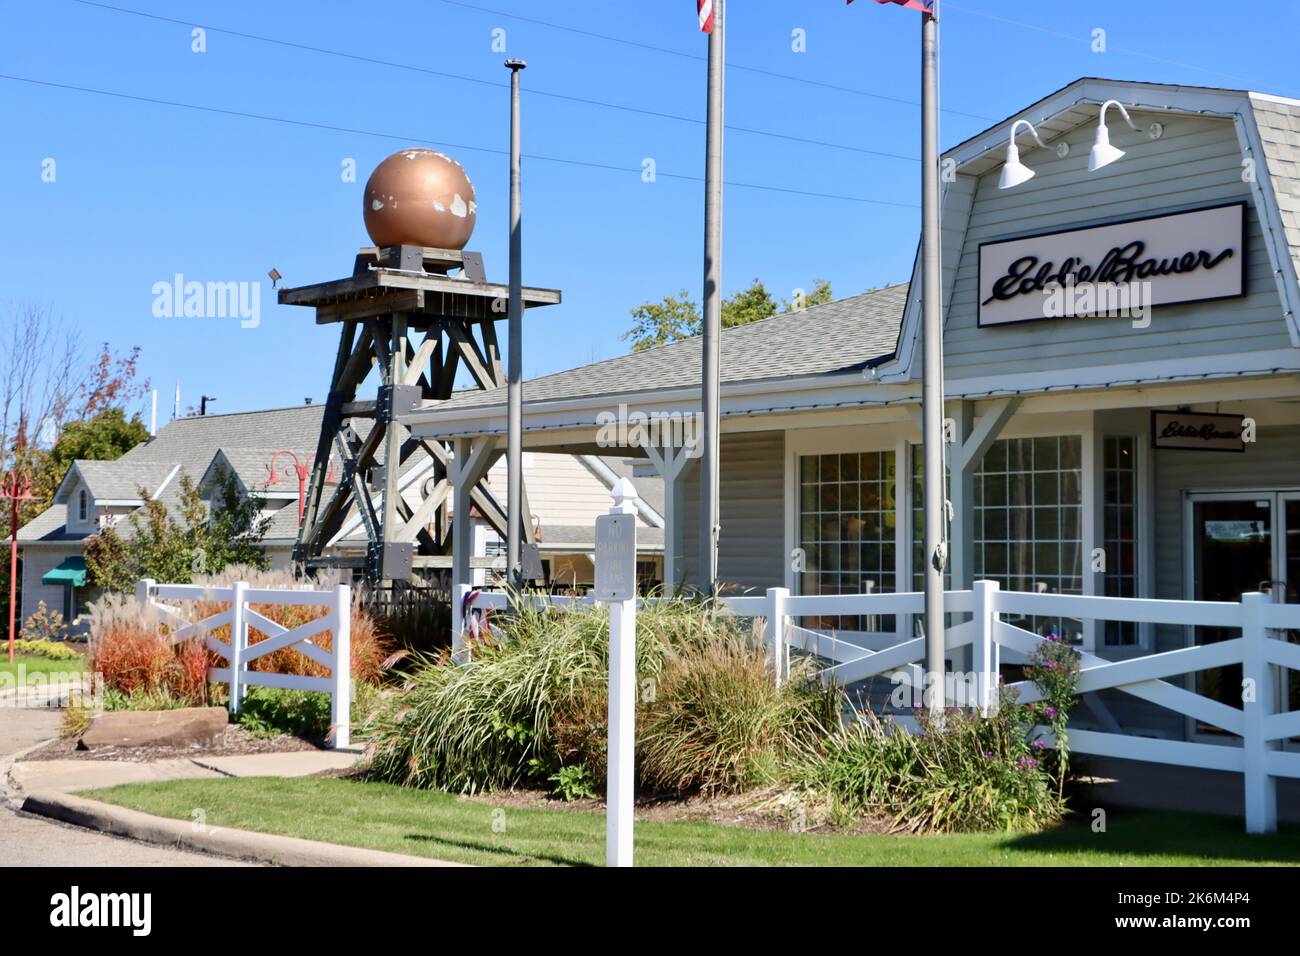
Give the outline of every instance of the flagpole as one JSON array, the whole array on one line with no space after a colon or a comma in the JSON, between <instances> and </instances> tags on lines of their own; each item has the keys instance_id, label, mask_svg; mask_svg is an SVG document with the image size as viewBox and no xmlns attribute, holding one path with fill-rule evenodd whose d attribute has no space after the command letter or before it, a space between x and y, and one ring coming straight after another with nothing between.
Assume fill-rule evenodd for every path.
<instances>
[{"instance_id":1,"label":"flagpole","mask_svg":"<svg viewBox=\"0 0 1300 956\"><path fill-rule=\"evenodd\" d=\"M719 380L721 306L723 135L725 35L725 0L712 0L713 25L708 44L704 277L703 298L702 374L703 456L701 463L701 547L700 580L706 594L716 594L718 574L720 443Z\"/></svg>"},{"instance_id":2,"label":"flagpole","mask_svg":"<svg viewBox=\"0 0 1300 956\"><path fill-rule=\"evenodd\" d=\"M938 156L938 0L934 1L933 12L922 12L922 344L923 352L922 381L924 542L924 604L926 679L926 702L932 715L941 713L945 704L944 681L945 654L943 573L947 561L945 485L943 446L943 379L941 263L940 256L940 202Z\"/></svg>"}]
</instances>

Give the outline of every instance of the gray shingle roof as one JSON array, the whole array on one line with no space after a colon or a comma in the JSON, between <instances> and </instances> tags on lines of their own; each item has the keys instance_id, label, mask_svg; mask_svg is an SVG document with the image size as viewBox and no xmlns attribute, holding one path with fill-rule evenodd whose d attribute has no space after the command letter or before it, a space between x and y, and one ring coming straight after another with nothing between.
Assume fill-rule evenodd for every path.
<instances>
[{"instance_id":1,"label":"gray shingle roof","mask_svg":"<svg viewBox=\"0 0 1300 956\"><path fill-rule=\"evenodd\" d=\"M80 460L74 461L74 467L89 489L92 496L98 501L141 501L140 488L144 489L149 497L153 497L176 469L180 461L127 461L120 459L114 461ZM66 498L59 497L60 502L66 502Z\"/></svg>"},{"instance_id":2,"label":"gray shingle roof","mask_svg":"<svg viewBox=\"0 0 1300 956\"><path fill-rule=\"evenodd\" d=\"M183 418L174 420L159 430L157 435L126 453L121 460L140 461L181 461L197 480L219 448L237 449L290 448L298 451L306 442L309 454L314 451L324 409L320 404L285 408Z\"/></svg>"},{"instance_id":3,"label":"gray shingle roof","mask_svg":"<svg viewBox=\"0 0 1300 956\"><path fill-rule=\"evenodd\" d=\"M18 537L19 543L77 541L83 540L84 535L77 533L69 533L66 529L66 506L62 504L54 504L19 529Z\"/></svg>"},{"instance_id":4,"label":"gray shingle roof","mask_svg":"<svg viewBox=\"0 0 1300 956\"><path fill-rule=\"evenodd\" d=\"M309 463L314 455L314 446L318 437L316 433L300 435L295 444L286 449L256 447L252 448L235 448L223 446L220 451L244 487L251 490L296 495L298 490L298 480L293 459L286 455L276 455L279 450L292 450L300 462ZM271 466L274 459L276 481L271 484ZM340 471L336 468L333 476L336 484ZM313 447L309 451L304 446L309 444Z\"/></svg>"},{"instance_id":5,"label":"gray shingle roof","mask_svg":"<svg viewBox=\"0 0 1300 956\"><path fill-rule=\"evenodd\" d=\"M1262 143L1269 173L1290 252L1298 273L1300 273L1300 105L1252 96L1251 103Z\"/></svg>"},{"instance_id":6,"label":"gray shingle roof","mask_svg":"<svg viewBox=\"0 0 1300 956\"><path fill-rule=\"evenodd\" d=\"M895 348L909 285L902 283L829 303L724 330L720 337L721 381L726 383L797 377L846 371L862 367L866 362L890 355ZM525 402L533 402L696 386L701 380L701 346L698 336L527 381L524 392ZM438 408L472 408L505 405L505 389L458 392Z\"/></svg>"}]
</instances>

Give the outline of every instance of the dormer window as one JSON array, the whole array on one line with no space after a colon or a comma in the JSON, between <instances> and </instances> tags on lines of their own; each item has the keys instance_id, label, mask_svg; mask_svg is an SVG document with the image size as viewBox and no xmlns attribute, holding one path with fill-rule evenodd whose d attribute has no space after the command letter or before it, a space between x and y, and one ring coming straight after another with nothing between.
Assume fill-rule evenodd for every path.
<instances>
[{"instance_id":1,"label":"dormer window","mask_svg":"<svg viewBox=\"0 0 1300 956\"><path fill-rule=\"evenodd\" d=\"M88 501L88 494L83 488L79 493L79 501L78 508L80 521L85 523L88 519L89 508Z\"/></svg>"}]
</instances>

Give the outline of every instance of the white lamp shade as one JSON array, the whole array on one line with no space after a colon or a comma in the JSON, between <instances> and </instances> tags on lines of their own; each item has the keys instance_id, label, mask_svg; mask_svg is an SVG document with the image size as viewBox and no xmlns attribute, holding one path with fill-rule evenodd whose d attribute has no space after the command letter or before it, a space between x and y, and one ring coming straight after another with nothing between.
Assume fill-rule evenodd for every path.
<instances>
[{"instance_id":1,"label":"white lamp shade","mask_svg":"<svg viewBox=\"0 0 1300 956\"><path fill-rule=\"evenodd\" d=\"M1104 125L1099 125L1097 130L1096 139L1090 153L1089 166L1089 171L1094 171L1112 163L1124 155L1124 151L1112 146L1109 140L1108 128Z\"/></svg>"},{"instance_id":2,"label":"white lamp shade","mask_svg":"<svg viewBox=\"0 0 1300 956\"><path fill-rule=\"evenodd\" d=\"M1017 145L1012 141L1008 147L1007 159L1000 176L999 189L1008 189L1026 182L1034 176L1035 172L1021 162Z\"/></svg>"}]
</instances>

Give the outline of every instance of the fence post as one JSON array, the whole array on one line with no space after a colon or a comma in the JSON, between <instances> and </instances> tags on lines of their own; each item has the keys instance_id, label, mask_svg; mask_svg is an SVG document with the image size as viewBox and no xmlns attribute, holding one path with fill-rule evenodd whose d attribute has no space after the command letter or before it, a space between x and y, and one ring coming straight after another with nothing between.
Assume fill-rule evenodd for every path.
<instances>
[{"instance_id":1,"label":"fence post","mask_svg":"<svg viewBox=\"0 0 1300 956\"><path fill-rule=\"evenodd\" d=\"M972 662L976 683L977 706L981 715L988 717L996 707L997 670L994 653L994 631L999 583L991 580L973 581L972 589L975 605L972 620L974 631L971 644L972 650Z\"/></svg>"},{"instance_id":2,"label":"fence post","mask_svg":"<svg viewBox=\"0 0 1300 956\"><path fill-rule=\"evenodd\" d=\"M766 636L771 646L774 675L776 686L780 687L788 675L787 617L786 606L790 593L786 587L767 588Z\"/></svg>"},{"instance_id":3,"label":"fence post","mask_svg":"<svg viewBox=\"0 0 1300 956\"><path fill-rule=\"evenodd\" d=\"M464 642L463 635L464 627L463 610L465 597L473 588L471 584L459 583L454 585L452 592L451 624L452 630L451 636L452 658L454 662L462 650Z\"/></svg>"},{"instance_id":4,"label":"fence post","mask_svg":"<svg viewBox=\"0 0 1300 956\"><path fill-rule=\"evenodd\" d=\"M150 601L152 590L156 583L153 579L144 578L137 581L136 594L137 600L141 607L149 607Z\"/></svg>"},{"instance_id":5,"label":"fence post","mask_svg":"<svg viewBox=\"0 0 1300 956\"><path fill-rule=\"evenodd\" d=\"M1270 746L1265 737L1265 720L1274 710L1274 681L1266 650L1267 631L1262 622L1262 608L1272 601L1267 593L1252 592L1242 595L1243 677L1243 744L1246 827L1247 833L1272 833L1277 829L1277 805L1276 778L1270 775L1268 765Z\"/></svg>"},{"instance_id":6,"label":"fence post","mask_svg":"<svg viewBox=\"0 0 1300 956\"><path fill-rule=\"evenodd\" d=\"M247 631L245 593L248 586L246 582L240 581L233 584L231 588L231 617L228 666L230 674L229 689L229 711L237 715L242 709L243 686L242 673L243 652L247 643Z\"/></svg>"},{"instance_id":7,"label":"fence post","mask_svg":"<svg viewBox=\"0 0 1300 956\"><path fill-rule=\"evenodd\" d=\"M350 745L351 658L350 642L351 589L349 585L340 584L335 587L335 624L333 640L334 665L333 669L334 685L331 720L334 749L347 749Z\"/></svg>"}]
</instances>

